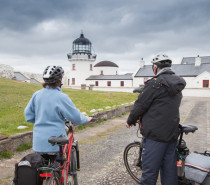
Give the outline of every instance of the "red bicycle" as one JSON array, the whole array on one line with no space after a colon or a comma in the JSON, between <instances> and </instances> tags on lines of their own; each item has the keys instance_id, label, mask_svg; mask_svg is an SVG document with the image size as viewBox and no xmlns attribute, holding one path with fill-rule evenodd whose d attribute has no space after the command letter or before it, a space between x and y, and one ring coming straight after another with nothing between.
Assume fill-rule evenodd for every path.
<instances>
[{"instance_id":1,"label":"red bicycle","mask_svg":"<svg viewBox=\"0 0 210 185\"><path fill-rule=\"evenodd\" d=\"M56 137L50 137L47 141L53 145L58 145L59 147L59 155L58 155L53 163L47 166L43 167L40 168L40 176L44 178L43 180L43 184L46 185L78 185L77 173L80 169L79 152L78 142L74 140L73 133L73 127L71 122L67 121L66 123L68 139L64 136Z\"/></svg>"}]
</instances>

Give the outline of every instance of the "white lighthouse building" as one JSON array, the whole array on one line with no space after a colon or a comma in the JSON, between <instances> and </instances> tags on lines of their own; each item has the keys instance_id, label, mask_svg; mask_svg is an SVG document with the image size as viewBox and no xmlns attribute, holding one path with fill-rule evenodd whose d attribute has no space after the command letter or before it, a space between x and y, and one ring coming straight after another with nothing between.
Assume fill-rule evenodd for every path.
<instances>
[{"instance_id":1,"label":"white lighthouse building","mask_svg":"<svg viewBox=\"0 0 210 185\"><path fill-rule=\"evenodd\" d=\"M70 63L70 72L68 76L68 82L67 82L69 86L81 86L81 84L86 84L86 80L85 79L94 74L93 68L93 64L96 59L96 55L94 54L92 54L92 45L90 41L86 38L85 38L83 33L81 33L80 37L73 41L72 50L72 52L67 55Z\"/></svg>"}]
</instances>

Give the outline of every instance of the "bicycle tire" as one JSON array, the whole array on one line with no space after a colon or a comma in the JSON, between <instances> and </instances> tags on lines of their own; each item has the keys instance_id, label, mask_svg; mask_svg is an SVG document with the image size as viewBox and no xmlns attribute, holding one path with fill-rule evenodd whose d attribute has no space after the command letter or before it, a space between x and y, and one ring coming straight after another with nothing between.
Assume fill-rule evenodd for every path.
<instances>
[{"instance_id":1,"label":"bicycle tire","mask_svg":"<svg viewBox=\"0 0 210 185\"><path fill-rule=\"evenodd\" d=\"M46 179L44 185L59 185L59 177L58 173L54 173L52 177Z\"/></svg>"},{"instance_id":2,"label":"bicycle tire","mask_svg":"<svg viewBox=\"0 0 210 185\"><path fill-rule=\"evenodd\" d=\"M142 173L142 159L141 155L142 151L142 146L140 142L133 142L126 146L126 147L124 151L123 160L124 158L124 164L130 176L138 183L140 182L140 178Z\"/></svg>"},{"instance_id":3,"label":"bicycle tire","mask_svg":"<svg viewBox=\"0 0 210 185\"><path fill-rule=\"evenodd\" d=\"M67 179L67 180L66 182L66 177L65 179L64 181L64 185L78 185L77 173L76 169L77 169L76 163L77 165L76 160L76 151L74 147L72 147L71 158L70 157L69 171ZM65 178L66 176L67 172L67 169L65 169L64 176Z\"/></svg>"}]
</instances>

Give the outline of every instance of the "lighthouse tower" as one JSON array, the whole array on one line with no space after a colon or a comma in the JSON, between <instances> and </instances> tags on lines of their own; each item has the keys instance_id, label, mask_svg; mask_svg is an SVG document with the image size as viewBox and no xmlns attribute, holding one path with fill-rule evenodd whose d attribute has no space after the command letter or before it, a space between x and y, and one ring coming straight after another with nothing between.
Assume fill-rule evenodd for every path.
<instances>
[{"instance_id":1,"label":"lighthouse tower","mask_svg":"<svg viewBox=\"0 0 210 185\"><path fill-rule=\"evenodd\" d=\"M68 85L73 86L81 86L81 84L86 84L86 83L85 79L94 74L93 68L93 64L96 59L96 55L94 54L92 54L92 45L90 41L86 38L85 38L83 33L81 33L80 37L73 41L72 50L72 52L68 54L67 54L69 62L70 62L70 72L68 77L69 79Z\"/></svg>"}]
</instances>

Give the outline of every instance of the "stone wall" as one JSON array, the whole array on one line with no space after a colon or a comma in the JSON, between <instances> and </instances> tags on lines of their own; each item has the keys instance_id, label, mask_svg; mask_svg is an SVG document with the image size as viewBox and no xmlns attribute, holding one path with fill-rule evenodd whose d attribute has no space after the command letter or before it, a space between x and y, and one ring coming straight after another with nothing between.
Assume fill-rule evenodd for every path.
<instances>
[{"instance_id":1,"label":"stone wall","mask_svg":"<svg viewBox=\"0 0 210 185\"><path fill-rule=\"evenodd\" d=\"M7 138L7 137L0 141L0 153L4 151L15 151L18 147L24 143L31 143L32 141L32 137L33 133L32 131L28 131L22 133L16 134ZM108 110L103 112L99 112L92 115L96 120L97 121L110 119L117 116L121 115L126 112L130 112L130 111L133 107L133 105L127 105L129 106L115 108L111 110ZM85 125L89 125L94 123L89 122L91 123L83 124ZM77 126L76 124L75 129Z\"/></svg>"},{"instance_id":2,"label":"stone wall","mask_svg":"<svg viewBox=\"0 0 210 185\"><path fill-rule=\"evenodd\" d=\"M0 78L4 78L11 79L14 77L14 70L11 66L3 64L0 64Z\"/></svg>"}]
</instances>

